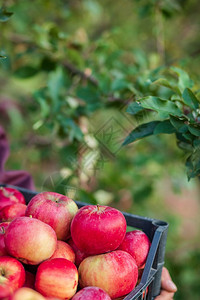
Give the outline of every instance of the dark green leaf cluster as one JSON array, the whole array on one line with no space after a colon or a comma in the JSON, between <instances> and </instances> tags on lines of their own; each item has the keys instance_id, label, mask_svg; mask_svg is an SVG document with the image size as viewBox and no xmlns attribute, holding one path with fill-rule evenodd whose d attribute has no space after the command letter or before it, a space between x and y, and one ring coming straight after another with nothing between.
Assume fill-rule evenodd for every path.
<instances>
[{"instance_id":1,"label":"dark green leaf cluster","mask_svg":"<svg viewBox=\"0 0 200 300\"><path fill-rule=\"evenodd\" d=\"M177 84L165 78L160 78L152 83L155 84L166 87L174 91L169 99L165 99L155 96L149 96L141 98L129 105L127 112L135 117L139 113L148 113L153 120L146 123L141 124L132 130L132 131L126 138L122 145L126 145L148 136L160 134L175 134L177 140L178 146L189 153L186 163L188 177L189 179L200 175L200 110L199 106L200 102L193 91L191 89L193 83L186 72L176 67L171 67L170 71L174 72L177 76Z\"/></svg>"}]
</instances>

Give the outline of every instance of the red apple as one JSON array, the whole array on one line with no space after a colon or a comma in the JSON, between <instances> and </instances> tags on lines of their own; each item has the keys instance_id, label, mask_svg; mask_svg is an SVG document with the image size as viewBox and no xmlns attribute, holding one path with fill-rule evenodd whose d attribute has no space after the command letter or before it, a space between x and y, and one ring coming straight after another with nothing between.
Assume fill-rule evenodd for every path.
<instances>
[{"instance_id":1,"label":"red apple","mask_svg":"<svg viewBox=\"0 0 200 300\"><path fill-rule=\"evenodd\" d=\"M134 259L130 254L124 251L116 250L111 252L104 254L92 256L85 258L81 263L78 269L79 275L79 283L82 288L89 286L96 286L103 289L112 299L123 296L127 294L134 289L137 282L138 276L138 269Z\"/></svg>"},{"instance_id":2,"label":"red apple","mask_svg":"<svg viewBox=\"0 0 200 300\"><path fill-rule=\"evenodd\" d=\"M125 218L122 213L118 210L114 208L106 206L92 205L88 205L81 208L77 213L73 219L71 225L71 236L74 242L79 249L85 253L91 255L99 254L114 250L120 245L124 238L126 231L126 222Z\"/></svg>"},{"instance_id":3,"label":"red apple","mask_svg":"<svg viewBox=\"0 0 200 300\"><path fill-rule=\"evenodd\" d=\"M45 296L50 297L56 297L64 299L70 299L76 292L77 287L78 283L78 273L77 269L73 263L66 259L62 258L55 258L44 262L39 265L36 275L35 287L38 292Z\"/></svg>"},{"instance_id":4,"label":"red apple","mask_svg":"<svg viewBox=\"0 0 200 300\"><path fill-rule=\"evenodd\" d=\"M140 268L145 264L147 257L151 244L151 243L148 237L143 231L139 230L133 230L135 231L127 232L123 241L119 247L118 249L121 250L128 252L135 260L137 264L138 268Z\"/></svg>"},{"instance_id":5,"label":"red apple","mask_svg":"<svg viewBox=\"0 0 200 300\"><path fill-rule=\"evenodd\" d=\"M6 206L1 209L0 214L0 221L3 222L9 222L16 218L16 217L25 216L25 212L27 207L25 204L19 203L14 203L16 204L11 204Z\"/></svg>"},{"instance_id":6,"label":"red apple","mask_svg":"<svg viewBox=\"0 0 200 300\"><path fill-rule=\"evenodd\" d=\"M32 273L26 270L25 271L25 281L23 287L27 287L33 289L34 289L35 285L35 275Z\"/></svg>"},{"instance_id":7,"label":"red apple","mask_svg":"<svg viewBox=\"0 0 200 300\"><path fill-rule=\"evenodd\" d=\"M34 290L30 288L26 287L21 287L23 288L20 288L16 291L15 292L9 299L10 300L45 300L45 296L44 298L41 294Z\"/></svg>"},{"instance_id":8,"label":"red apple","mask_svg":"<svg viewBox=\"0 0 200 300\"><path fill-rule=\"evenodd\" d=\"M4 299L10 295L24 284L25 278L25 271L23 265L16 259L12 257L7 256L4 256L0 257L0 299Z\"/></svg>"},{"instance_id":9,"label":"red apple","mask_svg":"<svg viewBox=\"0 0 200 300\"><path fill-rule=\"evenodd\" d=\"M25 199L22 193L17 190L13 188L4 187L0 187L0 210L5 206L16 203L20 203L25 204Z\"/></svg>"},{"instance_id":10,"label":"red apple","mask_svg":"<svg viewBox=\"0 0 200 300\"><path fill-rule=\"evenodd\" d=\"M111 299L107 293L103 290L101 288L95 287L86 287L82 289L77 293L76 293L72 299L73 300L95 300L111 300Z\"/></svg>"},{"instance_id":11,"label":"red apple","mask_svg":"<svg viewBox=\"0 0 200 300\"><path fill-rule=\"evenodd\" d=\"M85 258L89 256L80 250L78 248L75 244L71 238L68 241L68 243L72 248L75 253L75 265L78 267L83 260Z\"/></svg>"},{"instance_id":12,"label":"red apple","mask_svg":"<svg viewBox=\"0 0 200 300\"><path fill-rule=\"evenodd\" d=\"M49 258L54 252L56 248L57 240L55 232L50 226L37 219L32 218L28 217L18 217L10 223L7 229L5 236L5 241L6 249L9 254L17 258L24 263L29 264L36 265Z\"/></svg>"},{"instance_id":13,"label":"red apple","mask_svg":"<svg viewBox=\"0 0 200 300\"><path fill-rule=\"evenodd\" d=\"M72 262L74 263L75 261L75 254L71 246L66 243L66 242L58 240L57 243L56 249L52 256L51 255L50 259L57 258L63 258L67 259Z\"/></svg>"},{"instance_id":14,"label":"red apple","mask_svg":"<svg viewBox=\"0 0 200 300\"><path fill-rule=\"evenodd\" d=\"M7 222L3 222L5 223L0 223L0 256L4 256L9 254L8 253L5 247L5 243L4 239L5 233L9 224L11 223Z\"/></svg>"},{"instance_id":15,"label":"red apple","mask_svg":"<svg viewBox=\"0 0 200 300\"><path fill-rule=\"evenodd\" d=\"M55 231L59 240L67 240L70 235L70 226L72 219L78 210L76 203L71 199L66 196L57 193L51 192L44 192L38 194L32 198L27 207L26 216L31 216L40 220L46 223L52 227Z\"/></svg>"}]
</instances>

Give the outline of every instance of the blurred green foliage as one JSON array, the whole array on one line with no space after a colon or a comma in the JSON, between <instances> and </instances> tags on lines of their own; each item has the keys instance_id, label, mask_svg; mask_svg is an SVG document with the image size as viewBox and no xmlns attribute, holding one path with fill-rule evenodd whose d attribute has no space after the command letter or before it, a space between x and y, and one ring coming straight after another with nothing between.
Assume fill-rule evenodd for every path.
<instances>
[{"instance_id":1,"label":"blurred green foliage","mask_svg":"<svg viewBox=\"0 0 200 300\"><path fill-rule=\"evenodd\" d=\"M174 299L198 299L200 292L196 267L199 256L199 248L196 237L185 244L179 232L182 225L181 216L168 208L163 191L167 181L176 196L186 187L189 191L199 186L198 178L188 182L186 178L198 177L200 172L199 143L200 139L199 110L200 90L198 65L200 61L199 28L199 15L200 3L196 0L128 0L120 1L102 0L34 1L34 4L26 1L0 1L0 84L1 88L0 103L1 123L7 131L11 145L11 155L7 164L7 169L25 169L33 175L37 190L41 191L46 189L64 193L75 199L86 202L115 205L119 209L168 221L170 225L168 242L166 252L166 263L179 289Z\"/></svg>"}]
</instances>

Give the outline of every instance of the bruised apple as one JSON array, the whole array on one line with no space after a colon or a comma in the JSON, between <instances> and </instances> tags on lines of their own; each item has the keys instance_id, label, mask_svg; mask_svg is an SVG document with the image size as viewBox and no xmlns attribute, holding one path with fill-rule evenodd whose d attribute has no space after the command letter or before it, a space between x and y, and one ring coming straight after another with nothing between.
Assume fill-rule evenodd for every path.
<instances>
[{"instance_id":1,"label":"bruised apple","mask_svg":"<svg viewBox=\"0 0 200 300\"><path fill-rule=\"evenodd\" d=\"M77 293L76 293L72 299L73 300L95 300L111 300L111 299L107 293L103 290L101 288L95 287L86 287L82 289Z\"/></svg>"},{"instance_id":2,"label":"bruised apple","mask_svg":"<svg viewBox=\"0 0 200 300\"><path fill-rule=\"evenodd\" d=\"M132 230L134 231L127 232L123 241L119 247L118 249L121 250L128 252L135 260L138 267L138 268L142 268L146 261L151 244L151 243L148 237L143 231L139 230Z\"/></svg>"},{"instance_id":3,"label":"bruised apple","mask_svg":"<svg viewBox=\"0 0 200 300\"><path fill-rule=\"evenodd\" d=\"M29 217L18 217L10 223L8 227L4 238L5 242L6 249L10 255L15 257L24 263L34 265L36 265L47 259L51 257L55 250L56 249L57 239L55 231L48 225L37 219Z\"/></svg>"},{"instance_id":4,"label":"bruised apple","mask_svg":"<svg viewBox=\"0 0 200 300\"><path fill-rule=\"evenodd\" d=\"M76 214L72 221L71 226L71 236L76 246L83 252L87 254L92 255L99 254L114 250L119 247L124 238L126 231L126 221L124 215L118 210L114 208L106 206L94 205L88 205L81 208Z\"/></svg>"},{"instance_id":5,"label":"bruised apple","mask_svg":"<svg viewBox=\"0 0 200 300\"><path fill-rule=\"evenodd\" d=\"M89 286L96 286L103 289L112 299L123 296L127 294L134 289L138 279L138 269L134 259L129 253L120 250L116 250L111 252L99 255L91 256L84 259L81 263L78 269L79 275L79 283L82 288Z\"/></svg>"},{"instance_id":6,"label":"bruised apple","mask_svg":"<svg viewBox=\"0 0 200 300\"><path fill-rule=\"evenodd\" d=\"M58 193L52 192L43 192L34 196L28 204L26 212L26 216L31 216L38 219L51 226L55 230L58 240L67 240L70 235L70 226L72 219L78 210L76 203L71 199L64 195Z\"/></svg>"},{"instance_id":7,"label":"bruised apple","mask_svg":"<svg viewBox=\"0 0 200 300\"><path fill-rule=\"evenodd\" d=\"M36 290L46 297L55 297L63 299L71 299L76 292L77 287L78 283L78 272L76 267L73 263L66 259L62 258L53 258L55 259L48 260L40 264L37 271L36 275L35 286Z\"/></svg>"}]
</instances>

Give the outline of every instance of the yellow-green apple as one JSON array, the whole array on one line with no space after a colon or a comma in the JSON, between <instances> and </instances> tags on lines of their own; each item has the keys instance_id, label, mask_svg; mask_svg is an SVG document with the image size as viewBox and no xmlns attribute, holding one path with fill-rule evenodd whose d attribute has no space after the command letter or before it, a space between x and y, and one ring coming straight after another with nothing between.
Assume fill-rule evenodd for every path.
<instances>
[{"instance_id":1,"label":"yellow-green apple","mask_svg":"<svg viewBox=\"0 0 200 300\"><path fill-rule=\"evenodd\" d=\"M83 252L79 249L78 248L73 241L71 237L67 242L68 242L68 243L72 248L75 254L75 265L78 267L83 260L85 258L89 256Z\"/></svg>"},{"instance_id":2,"label":"yellow-green apple","mask_svg":"<svg viewBox=\"0 0 200 300\"><path fill-rule=\"evenodd\" d=\"M57 240L56 234L54 230L47 224L37 219L29 217L18 217L10 223L7 229L4 237L6 248L9 254L15 257L24 263L34 265L36 265L49 258L54 252L56 248Z\"/></svg>"},{"instance_id":3,"label":"yellow-green apple","mask_svg":"<svg viewBox=\"0 0 200 300\"><path fill-rule=\"evenodd\" d=\"M124 238L126 231L126 221L124 215L118 210L114 208L106 206L94 205L88 205L83 207L77 212L72 221L71 226L71 236L76 246L82 251L87 254L92 255L99 254L114 250L120 245Z\"/></svg>"},{"instance_id":4,"label":"yellow-green apple","mask_svg":"<svg viewBox=\"0 0 200 300\"><path fill-rule=\"evenodd\" d=\"M123 296L127 294L134 289L137 282L138 276L138 269L134 259L130 254L124 251L116 250L111 252L103 254L88 257L83 260L80 265L78 269L79 275L79 283L82 288L89 286L96 286L103 289L112 299Z\"/></svg>"},{"instance_id":5,"label":"yellow-green apple","mask_svg":"<svg viewBox=\"0 0 200 300\"><path fill-rule=\"evenodd\" d=\"M72 262L74 263L75 261L75 254L71 246L66 243L66 242L58 240L57 243L56 249L53 254L50 258L50 259L57 258L63 258L67 259Z\"/></svg>"},{"instance_id":6,"label":"yellow-green apple","mask_svg":"<svg viewBox=\"0 0 200 300\"><path fill-rule=\"evenodd\" d=\"M76 292L78 283L78 272L76 267L73 263L68 260L64 258L55 258L53 259L42 262L39 266L36 274L35 287L38 292L47 297L55 297L63 299L71 299Z\"/></svg>"},{"instance_id":7,"label":"yellow-green apple","mask_svg":"<svg viewBox=\"0 0 200 300\"><path fill-rule=\"evenodd\" d=\"M6 297L10 296L14 291L23 286L25 279L25 271L23 265L16 259L12 257L8 256L4 256L0 257L0 299L6 299Z\"/></svg>"},{"instance_id":8,"label":"yellow-green apple","mask_svg":"<svg viewBox=\"0 0 200 300\"><path fill-rule=\"evenodd\" d=\"M35 275L29 271L27 270L25 270L25 281L23 287L27 287L33 289L34 289L35 285Z\"/></svg>"},{"instance_id":9,"label":"yellow-green apple","mask_svg":"<svg viewBox=\"0 0 200 300\"><path fill-rule=\"evenodd\" d=\"M26 287L22 287L15 291L15 293L8 299L11 300L45 300L45 297L43 296L38 292L30 288Z\"/></svg>"},{"instance_id":10,"label":"yellow-green apple","mask_svg":"<svg viewBox=\"0 0 200 300\"><path fill-rule=\"evenodd\" d=\"M95 300L93 299L100 300L111 300L110 296L103 290L101 288L95 287L86 287L82 289L77 293L73 296L72 300Z\"/></svg>"},{"instance_id":11,"label":"yellow-green apple","mask_svg":"<svg viewBox=\"0 0 200 300\"><path fill-rule=\"evenodd\" d=\"M19 203L14 203L16 204L11 204L6 206L1 209L0 214L0 222L10 222L16 218L16 217L25 216L25 212L27 207L25 204Z\"/></svg>"},{"instance_id":12,"label":"yellow-green apple","mask_svg":"<svg viewBox=\"0 0 200 300\"><path fill-rule=\"evenodd\" d=\"M0 256L4 256L9 254L8 253L5 247L5 243L4 239L5 233L9 224L11 223L9 222L2 222L4 223L0 223Z\"/></svg>"},{"instance_id":13,"label":"yellow-green apple","mask_svg":"<svg viewBox=\"0 0 200 300\"><path fill-rule=\"evenodd\" d=\"M28 203L26 212L26 216L32 215L32 217L36 218L46 223L52 227L55 231L59 240L67 240L70 235L70 226L72 219L78 210L76 203L71 199L64 195L58 193L50 192L44 192L38 194L32 198L30 202Z\"/></svg>"},{"instance_id":14,"label":"yellow-green apple","mask_svg":"<svg viewBox=\"0 0 200 300\"><path fill-rule=\"evenodd\" d=\"M15 203L20 203L25 204L25 199L22 193L17 190L13 188L4 187L0 187L0 210L5 206Z\"/></svg>"},{"instance_id":15,"label":"yellow-green apple","mask_svg":"<svg viewBox=\"0 0 200 300\"><path fill-rule=\"evenodd\" d=\"M148 237L143 231L139 230L132 230L134 231L127 232L123 241L118 248L120 250L122 250L128 252L135 260L138 267L139 268L140 268L145 264L148 254L151 244L151 243Z\"/></svg>"}]
</instances>

